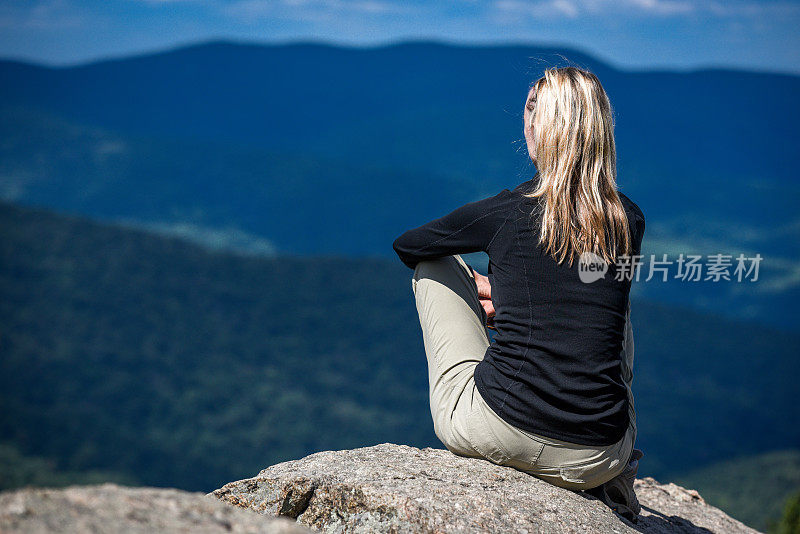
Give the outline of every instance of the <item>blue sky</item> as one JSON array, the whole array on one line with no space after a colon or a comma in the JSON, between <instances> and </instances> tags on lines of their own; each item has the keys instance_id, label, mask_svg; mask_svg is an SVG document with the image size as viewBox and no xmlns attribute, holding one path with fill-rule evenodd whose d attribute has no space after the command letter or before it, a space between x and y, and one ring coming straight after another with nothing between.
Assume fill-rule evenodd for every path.
<instances>
[{"instance_id":1,"label":"blue sky","mask_svg":"<svg viewBox=\"0 0 800 534\"><path fill-rule=\"evenodd\" d=\"M415 0L0 0L0 56L54 64L73 64L104 57L126 55L212 39L227 39L268 42L312 39L346 44L369 45L408 39L435 39L453 42L482 43L522 42L536 44L563 45L584 50L623 68L689 68L717 66L800 73L800 1L717 0L441 0L434 2Z\"/></svg>"}]
</instances>

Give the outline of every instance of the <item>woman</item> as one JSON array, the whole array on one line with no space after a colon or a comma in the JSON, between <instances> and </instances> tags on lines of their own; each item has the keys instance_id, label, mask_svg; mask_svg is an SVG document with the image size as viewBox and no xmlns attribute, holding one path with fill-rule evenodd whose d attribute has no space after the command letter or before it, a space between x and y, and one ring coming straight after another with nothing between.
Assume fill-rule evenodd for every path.
<instances>
[{"instance_id":1,"label":"woman","mask_svg":"<svg viewBox=\"0 0 800 534\"><path fill-rule=\"evenodd\" d=\"M640 510L632 485L641 451L635 450L636 424L632 392L633 340L629 317L630 256L639 255L645 219L639 207L616 189L616 157L611 104L596 75L581 69L568 67L548 70L531 88L524 108L524 133L529 155L538 170L534 178L483 200L469 203L440 218L400 235L392 245L403 263L415 270L412 282L429 365L430 401L435 433L448 449L461 456L478 457L521 470L559 486L576 490L589 490L633 521ZM489 255L488 278L467 266L460 254L484 251ZM486 326L497 330L492 343L488 340Z\"/></svg>"}]
</instances>

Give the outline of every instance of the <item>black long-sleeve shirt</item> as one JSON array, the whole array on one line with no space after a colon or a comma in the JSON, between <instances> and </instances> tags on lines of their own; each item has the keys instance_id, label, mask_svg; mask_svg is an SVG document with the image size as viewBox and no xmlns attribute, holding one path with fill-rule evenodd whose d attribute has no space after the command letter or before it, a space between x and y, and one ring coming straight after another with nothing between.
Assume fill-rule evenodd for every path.
<instances>
[{"instance_id":1,"label":"black long-sleeve shirt","mask_svg":"<svg viewBox=\"0 0 800 534\"><path fill-rule=\"evenodd\" d=\"M496 333L483 358L474 371L476 387L488 405L505 421L523 430L572 443L601 446L616 443L624 434L629 423L627 391L622 376L623 339L631 281L629 276L617 276L617 265L611 264L605 277L591 283L583 283L579 277L579 262L558 264L538 243L541 213L538 201L521 196L536 186L536 177L509 190L504 189L494 196L466 204L446 215L402 234L392 244L402 263L413 269L419 261L451 255L483 251L489 255L488 277L491 283ZM645 225L644 216L637 205L620 192L630 227L634 254L639 254Z\"/></svg>"}]
</instances>

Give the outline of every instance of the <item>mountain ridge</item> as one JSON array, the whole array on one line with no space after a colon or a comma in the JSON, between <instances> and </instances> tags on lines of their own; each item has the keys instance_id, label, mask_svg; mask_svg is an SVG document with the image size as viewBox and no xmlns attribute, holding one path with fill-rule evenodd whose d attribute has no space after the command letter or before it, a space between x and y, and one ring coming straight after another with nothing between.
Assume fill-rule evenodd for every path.
<instances>
[{"instance_id":1,"label":"mountain ridge","mask_svg":"<svg viewBox=\"0 0 800 534\"><path fill-rule=\"evenodd\" d=\"M107 220L126 219L142 225L219 229L267 240L281 253L336 253L391 256L390 242L399 234L463 204L525 181L535 170L526 158L521 133L521 110L527 88L543 67L565 62L549 49L418 44L353 49L316 45L206 44L132 59L53 70L0 62L0 76L10 81L0 87L0 198L65 210ZM598 72L615 108L619 187L644 210L648 223L644 250L652 239L654 254L670 251L763 255L764 283L755 285L641 285L649 299L681 303L797 330L800 323L791 310L799 295L800 230L795 210L800 198L793 153L800 110L795 96L800 89L800 78L724 71L654 73L616 70L591 57L565 50L565 56Z\"/></svg>"},{"instance_id":2,"label":"mountain ridge","mask_svg":"<svg viewBox=\"0 0 800 534\"><path fill-rule=\"evenodd\" d=\"M759 75L795 78L800 77L800 73L739 67L709 65L683 68L657 67L623 67L591 51L570 45L562 46L554 44L520 41L476 43L460 42L432 39L402 39L381 43L358 45L323 40L303 39L275 42L264 42L252 40L219 38L202 40L149 50L136 51L107 57L101 57L64 64L50 64L33 60L0 56L0 64L15 64L54 70L64 70L88 67L94 65L119 62L140 58L147 58L172 54L186 50L212 48L270 48L275 49L295 47L313 47L360 51L368 51L407 47L426 46L470 50L481 49L515 49L534 50L539 53L553 55L569 55L605 65L608 69L626 73L661 74L691 74L711 72L730 73L749 73Z\"/></svg>"}]
</instances>

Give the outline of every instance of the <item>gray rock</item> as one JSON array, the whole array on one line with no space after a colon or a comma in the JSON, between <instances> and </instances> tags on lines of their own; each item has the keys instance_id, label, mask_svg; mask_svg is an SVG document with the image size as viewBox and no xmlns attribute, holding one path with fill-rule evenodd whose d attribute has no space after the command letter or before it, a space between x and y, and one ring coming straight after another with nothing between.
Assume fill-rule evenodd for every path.
<instances>
[{"instance_id":1,"label":"gray rock","mask_svg":"<svg viewBox=\"0 0 800 534\"><path fill-rule=\"evenodd\" d=\"M311 531L283 518L268 518L228 506L201 493L193 493L172 489L120 487L111 483L95 486L74 486L62 489L20 489L0 493L0 533L87 533L131 534L160 532L223 533L303 534Z\"/></svg>"},{"instance_id":2,"label":"gray rock","mask_svg":"<svg viewBox=\"0 0 800 534\"><path fill-rule=\"evenodd\" d=\"M644 509L638 524L629 523L599 501L582 493L562 489L511 468L497 466L487 461L459 457L445 450L384 444L353 450L320 452L299 460L278 464L261 471L256 477L227 484L211 494L225 502L270 516L282 514L316 530L331 532L522 532L573 533L682 532L750 533L755 532L704 501L696 492L671 484L663 485L650 478L636 481L636 490Z\"/></svg>"}]
</instances>

